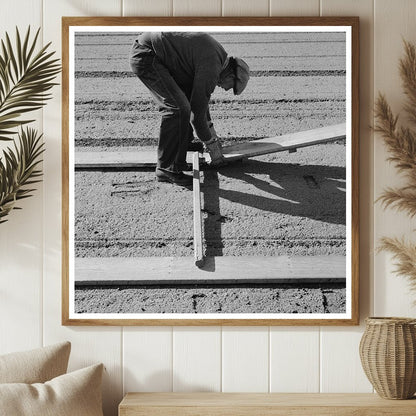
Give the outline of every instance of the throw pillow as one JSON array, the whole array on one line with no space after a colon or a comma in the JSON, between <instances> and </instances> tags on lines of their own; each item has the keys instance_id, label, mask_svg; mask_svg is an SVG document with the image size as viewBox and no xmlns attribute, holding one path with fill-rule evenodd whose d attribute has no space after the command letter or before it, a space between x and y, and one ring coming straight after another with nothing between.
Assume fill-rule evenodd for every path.
<instances>
[{"instance_id":1,"label":"throw pillow","mask_svg":"<svg viewBox=\"0 0 416 416\"><path fill-rule=\"evenodd\" d=\"M102 400L101 385L103 368L103 364L99 364L66 374L65 374L45 383L27 384L20 383L0 384L0 415L29 416L103 416L102 407Z\"/></svg>"},{"instance_id":2,"label":"throw pillow","mask_svg":"<svg viewBox=\"0 0 416 416\"><path fill-rule=\"evenodd\" d=\"M67 369L71 346L70 342L63 342L57 344L28 351L6 354L0 356L0 383L42 383L66 373Z\"/></svg>"}]
</instances>

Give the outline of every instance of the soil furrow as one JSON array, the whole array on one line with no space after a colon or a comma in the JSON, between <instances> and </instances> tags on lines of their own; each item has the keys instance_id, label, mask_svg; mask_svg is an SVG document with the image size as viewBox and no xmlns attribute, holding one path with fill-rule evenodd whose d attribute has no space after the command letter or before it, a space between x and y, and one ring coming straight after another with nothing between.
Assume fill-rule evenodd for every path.
<instances>
[{"instance_id":1,"label":"soil furrow","mask_svg":"<svg viewBox=\"0 0 416 416\"><path fill-rule=\"evenodd\" d=\"M194 313L202 314L208 312L215 313L337 313L345 311L346 292L345 288L338 284L324 285L303 285L299 288L293 285L263 285L259 287L252 285L231 286L231 285L209 287L199 286L169 287L148 286L144 287L125 287L94 288L90 287L76 288L75 293L76 312L105 313Z\"/></svg>"},{"instance_id":2,"label":"soil furrow","mask_svg":"<svg viewBox=\"0 0 416 416\"><path fill-rule=\"evenodd\" d=\"M339 69L341 70L298 70L294 71L286 70L254 70L250 71L250 77L299 77L322 76L345 76L347 71ZM136 78L136 75L130 71L75 71L75 79L88 78L109 78L113 79L120 78Z\"/></svg>"},{"instance_id":3,"label":"soil furrow","mask_svg":"<svg viewBox=\"0 0 416 416\"><path fill-rule=\"evenodd\" d=\"M282 152L263 156L215 170L203 170L201 183L203 234L205 256L346 255L346 191L346 143L340 142L300 149L295 153ZM263 33L259 39L255 33L214 33L230 55L244 57L251 68L251 79L243 95L237 97L217 87L211 98L210 111L223 145L322 127L345 121L346 109L345 33ZM192 197L188 190L154 182L154 171L84 170L75 172L75 255L81 257L100 257L193 256ZM75 150L155 150L160 122L160 115L147 90L130 70L128 59L130 46L138 33L77 33L75 64ZM133 313L207 313L334 313L346 311L346 285L265 285L261 286L183 287L142 287L76 288L76 312Z\"/></svg>"},{"instance_id":4,"label":"soil furrow","mask_svg":"<svg viewBox=\"0 0 416 416\"><path fill-rule=\"evenodd\" d=\"M345 98L319 97L311 97L307 98L290 98L272 99L244 98L240 100L232 99L214 99L210 100L210 110L214 110L217 105L233 104L233 111L237 110L239 105L246 107L250 105L264 105L266 104L272 106L285 103L315 103L338 102L345 103L346 99ZM112 110L123 111L132 107L134 107L136 111L146 111L150 108L154 109L155 107L154 101L150 98L140 98L133 100L112 100L92 99L76 100L75 102L76 106L88 105L90 110ZM81 113L85 113L84 108L76 109Z\"/></svg>"}]
</instances>

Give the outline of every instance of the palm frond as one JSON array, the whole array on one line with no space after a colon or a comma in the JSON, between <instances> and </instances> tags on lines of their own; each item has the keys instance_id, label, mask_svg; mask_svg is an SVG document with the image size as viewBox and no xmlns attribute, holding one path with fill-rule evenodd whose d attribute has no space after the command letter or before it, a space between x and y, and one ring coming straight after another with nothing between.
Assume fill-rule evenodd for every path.
<instances>
[{"instance_id":1,"label":"palm frond","mask_svg":"<svg viewBox=\"0 0 416 416\"><path fill-rule=\"evenodd\" d=\"M10 140L9 136L17 132L12 129L32 121L27 119L15 120L21 115L41 108L51 96L48 92L55 84L53 81L61 69L57 59L51 59L55 52L48 52L49 44L41 48L39 52L35 53L35 48L40 29L39 28L31 41L30 36L30 27L29 27L22 42L19 31L16 27L16 40L14 48L7 32L4 39L0 43L0 140Z\"/></svg>"},{"instance_id":2,"label":"palm frond","mask_svg":"<svg viewBox=\"0 0 416 416\"><path fill-rule=\"evenodd\" d=\"M5 217L10 213L12 209L17 209L16 202L21 199L28 198L35 189L30 186L41 181L42 172L39 166L42 161L41 157L44 150L44 145L42 141L42 135L38 134L36 130L31 128L27 128L18 133L18 146L15 142L14 148L8 148L3 151L3 159L0 159L0 223L5 222Z\"/></svg>"}]
</instances>

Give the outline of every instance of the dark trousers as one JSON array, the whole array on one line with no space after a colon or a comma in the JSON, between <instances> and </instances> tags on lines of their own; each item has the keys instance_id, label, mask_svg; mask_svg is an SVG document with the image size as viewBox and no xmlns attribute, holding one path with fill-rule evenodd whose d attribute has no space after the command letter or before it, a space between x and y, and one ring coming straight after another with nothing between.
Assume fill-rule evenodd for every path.
<instances>
[{"instance_id":1,"label":"dark trousers","mask_svg":"<svg viewBox=\"0 0 416 416\"><path fill-rule=\"evenodd\" d=\"M186 163L186 155L188 143L193 137L192 128L190 125L191 110L189 101L185 93L177 84L167 69L154 54L154 53L146 49L140 57L130 60L132 70L150 91L158 107L162 117L160 128L157 154L158 158L157 166L172 171L183 171Z\"/></svg>"}]
</instances>

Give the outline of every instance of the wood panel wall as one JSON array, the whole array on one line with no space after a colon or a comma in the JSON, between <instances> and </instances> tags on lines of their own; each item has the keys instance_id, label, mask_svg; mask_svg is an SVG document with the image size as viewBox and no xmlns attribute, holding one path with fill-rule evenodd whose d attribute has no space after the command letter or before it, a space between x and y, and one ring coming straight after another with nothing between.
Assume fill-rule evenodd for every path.
<instances>
[{"instance_id":1,"label":"wood panel wall","mask_svg":"<svg viewBox=\"0 0 416 416\"><path fill-rule=\"evenodd\" d=\"M46 146L43 184L33 197L21 203L23 210L13 212L7 223L0 225L0 353L33 348L63 340L72 341L70 370L100 361L107 367L104 383L105 416L115 416L118 403L126 391L357 392L373 391L362 371L358 354L358 344L364 327L275 327L156 327L107 328L103 327L62 327L60 323L61 292L60 273L61 237L60 233L61 209L60 157L61 151L61 97L59 88L55 88L53 99L38 116L38 128L43 129ZM390 211L384 212L373 202L384 186L401 182L391 166L385 163L386 154L380 140L372 134L374 96L381 90L386 93L395 110L399 110L403 98L397 73L397 61L402 52L402 37L415 42L416 1L407 0L186 0L1 0L0 34L30 25L41 28L44 41L53 41L52 48L61 53L60 27L61 16L157 16L238 16L294 16L359 15L361 20L361 136L360 140L361 240L361 304L362 318L375 314L412 316L416 313L406 282L392 275L392 260L387 254L374 254L375 241L382 235L405 234L410 236L412 227L406 217Z\"/></svg>"}]
</instances>

